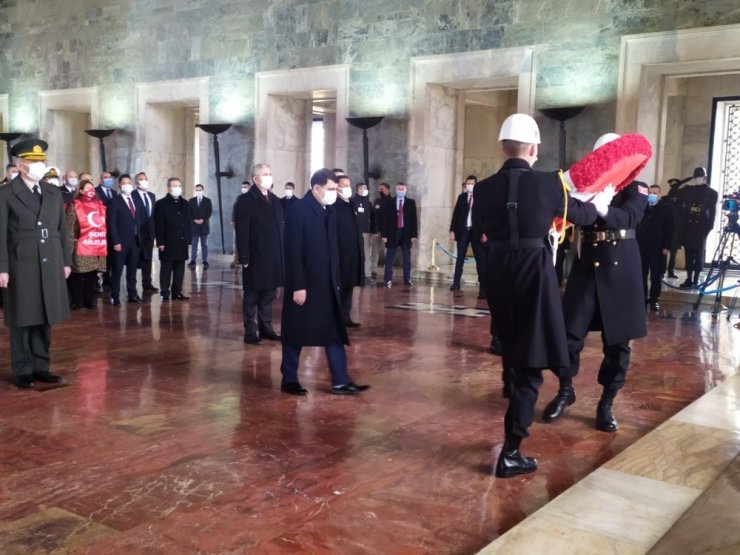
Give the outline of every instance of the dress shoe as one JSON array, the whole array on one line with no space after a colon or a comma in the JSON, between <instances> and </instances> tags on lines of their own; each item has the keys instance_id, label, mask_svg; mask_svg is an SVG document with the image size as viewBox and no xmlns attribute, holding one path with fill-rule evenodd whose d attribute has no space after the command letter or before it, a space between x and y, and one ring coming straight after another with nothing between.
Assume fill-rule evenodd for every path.
<instances>
[{"instance_id":1,"label":"dress shoe","mask_svg":"<svg viewBox=\"0 0 740 555\"><path fill-rule=\"evenodd\" d=\"M244 343L254 345L261 345L262 343L261 339L258 336L245 334L243 339Z\"/></svg>"},{"instance_id":2,"label":"dress shoe","mask_svg":"<svg viewBox=\"0 0 740 555\"><path fill-rule=\"evenodd\" d=\"M345 324L347 328L352 328L354 329L362 327L360 326L362 325L358 323L351 320L348 320Z\"/></svg>"},{"instance_id":3,"label":"dress shoe","mask_svg":"<svg viewBox=\"0 0 740 555\"><path fill-rule=\"evenodd\" d=\"M23 389L31 389L35 387L33 376L31 375L22 375L16 377L15 382L17 387Z\"/></svg>"},{"instance_id":4,"label":"dress shoe","mask_svg":"<svg viewBox=\"0 0 740 555\"><path fill-rule=\"evenodd\" d=\"M694 287L694 282L688 279L687 279L679 285L679 288L684 289L690 289Z\"/></svg>"},{"instance_id":5,"label":"dress shoe","mask_svg":"<svg viewBox=\"0 0 740 555\"><path fill-rule=\"evenodd\" d=\"M259 339L264 339L269 340L280 341L282 337L273 330L269 330L271 331L264 331L260 332L260 336Z\"/></svg>"},{"instance_id":6,"label":"dress shoe","mask_svg":"<svg viewBox=\"0 0 740 555\"><path fill-rule=\"evenodd\" d=\"M408 286L406 287L412 286L412 282L410 281L404 281L404 286Z\"/></svg>"},{"instance_id":7,"label":"dress shoe","mask_svg":"<svg viewBox=\"0 0 740 555\"><path fill-rule=\"evenodd\" d=\"M161 298L161 302L162 304L166 304L170 302L169 296L163 295L159 298Z\"/></svg>"},{"instance_id":8,"label":"dress shoe","mask_svg":"<svg viewBox=\"0 0 740 555\"><path fill-rule=\"evenodd\" d=\"M113 306L120 306L121 304L120 300L115 298L111 298L110 300L110 304Z\"/></svg>"},{"instance_id":9,"label":"dress shoe","mask_svg":"<svg viewBox=\"0 0 740 555\"><path fill-rule=\"evenodd\" d=\"M374 285L374 281L373 278L368 277L367 279L366 277L364 282L366 286L370 286Z\"/></svg>"},{"instance_id":10,"label":"dress shoe","mask_svg":"<svg viewBox=\"0 0 740 555\"><path fill-rule=\"evenodd\" d=\"M335 395L354 395L367 390L371 387L368 385L360 385L349 382L351 383L335 386L332 387L331 393Z\"/></svg>"},{"instance_id":11,"label":"dress shoe","mask_svg":"<svg viewBox=\"0 0 740 555\"><path fill-rule=\"evenodd\" d=\"M188 265L189 268L194 269L196 266L196 262L194 261L190 261Z\"/></svg>"},{"instance_id":12,"label":"dress shoe","mask_svg":"<svg viewBox=\"0 0 740 555\"><path fill-rule=\"evenodd\" d=\"M97 308L97 304L94 302L87 302L83 304L86 309L95 309Z\"/></svg>"},{"instance_id":13,"label":"dress shoe","mask_svg":"<svg viewBox=\"0 0 740 555\"><path fill-rule=\"evenodd\" d=\"M653 302L649 303L650 310L653 312L658 312L660 308L660 306L658 302Z\"/></svg>"},{"instance_id":14,"label":"dress shoe","mask_svg":"<svg viewBox=\"0 0 740 555\"><path fill-rule=\"evenodd\" d=\"M178 294L173 295L173 300L182 301L186 301L190 299L191 298L180 293Z\"/></svg>"},{"instance_id":15,"label":"dress shoe","mask_svg":"<svg viewBox=\"0 0 740 555\"><path fill-rule=\"evenodd\" d=\"M304 389L299 382L282 382L280 388L280 390L285 393L298 396L304 396L308 394L308 390Z\"/></svg>"},{"instance_id":16,"label":"dress shoe","mask_svg":"<svg viewBox=\"0 0 740 555\"><path fill-rule=\"evenodd\" d=\"M385 283L385 287L390 289L391 287L392 289L392 281L386 281Z\"/></svg>"},{"instance_id":17,"label":"dress shoe","mask_svg":"<svg viewBox=\"0 0 740 555\"><path fill-rule=\"evenodd\" d=\"M77 310L81 307L77 304L74 304L74 303L70 305L70 309L73 311Z\"/></svg>"},{"instance_id":18,"label":"dress shoe","mask_svg":"<svg viewBox=\"0 0 740 555\"><path fill-rule=\"evenodd\" d=\"M159 289L155 287L151 286L147 287L145 287L143 288L143 292L148 293L155 293L159 292Z\"/></svg>"},{"instance_id":19,"label":"dress shoe","mask_svg":"<svg viewBox=\"0 0 740 555\"><path fill-rule=\"evenodd\" d=\"M524 456L517 450L502 451L497 462L495 469L495 476L502 478L512 477L517 475L530 473L535 471L538 467L536 459Z\"/></svg>"},{"instance_id":20,"label":"dress shoe","mask_svg":"<svg viewBox=\"0 0 740 555\"><path fill-rule=\"evenodd\" d=\"M567 407L573 404L576 400L576 396L573 387L560 389L555 397L546 407L543 413L543 420L546 422L552 422L560 418L564 413Z\"/></svg>"},{"instance_id":21,"label":"dress shoe","mask_svg":"<svg viewBox=\"0 0 740 555\"><path fill-rule=\"evenodd\" d=\"M145 302L143 299L138 296L130 296L127 298L127 302L137 304L144 304Z\"/></svg>"},{"instance_id":22,"label":"dress shoe","mask_svg":"<svg viewBox=\"0 0 740 555\"><path fill-rule=\"evenodd\" d=\"M597 409L595 426L597 430L611 433L616 432L618 428L618 424L613 414L612 409L613 399L604 399L602 398L597 405Z\"/></svg>"},{"instance_id":23,"label":"dress shoe","mask_svg":"<svg viewBox=\"0 0 740 555\"><path fill-rule=\"evenodd\" d=\"M674 272L669 272L668 275L669 278L676 279L680 277Z\"/></svg>"},{"instance_id":24,"label":"dress shoe","mask_svg":"<svg viewBox=\"0 0 740 555\"><path fill-rule=\"evenodd\" d=\"M209 267L209 263L207 262L203 262L203 269L208 269Z\"/></svg>"},{"instance_id":25,"label":"dress shoe","mask_svg":"<svg viewBox=\"0 0 740 555\"><path fill-rule=\"evenodd\" d=\"M460 291L461 288L459 284L455 284L453 283L450 287L450 291Z\"/></svg>"},{"instance_id":26,"label":"dress shoe","mask_svg":"<svg viewBox=\"0 0 740 555\"><path fill-rule=\"evenodd\" d=\"M489 347L489 353L498 356L503 356L503 350L502 345L500 340L497 336L493 336L491 340Z\"/></svg>"},{"instance_id":27,"label":"dress shoe","mask_svg":"<svg viewBox=\"0 0 740 555\"><path fill-rule=\"evenodd\" d=\"M53 384L57 384L63 381L61 377L47 372L45 373L32 373L32 379L39 382Z\"/></svg>"}]
</instances>

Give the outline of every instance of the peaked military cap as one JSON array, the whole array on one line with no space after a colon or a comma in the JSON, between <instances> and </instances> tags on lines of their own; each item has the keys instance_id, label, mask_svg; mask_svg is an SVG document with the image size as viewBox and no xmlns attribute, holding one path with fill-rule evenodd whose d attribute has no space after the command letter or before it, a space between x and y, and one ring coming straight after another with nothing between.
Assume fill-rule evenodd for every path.
<instances>
[{"instance_id":1,"label":"peaked military cap","mask_svg":"<svg viewBox=\"0 0 740 555\"><path fill-rule=\"evenodd\" d=\"M33 138L29 139L25 139L16 143L12 146L11 153L12 156L28 160L36 161L45 160L46 158L46 151L48 148L48 143L37 138Z\"/></svg>"}]
</instances>

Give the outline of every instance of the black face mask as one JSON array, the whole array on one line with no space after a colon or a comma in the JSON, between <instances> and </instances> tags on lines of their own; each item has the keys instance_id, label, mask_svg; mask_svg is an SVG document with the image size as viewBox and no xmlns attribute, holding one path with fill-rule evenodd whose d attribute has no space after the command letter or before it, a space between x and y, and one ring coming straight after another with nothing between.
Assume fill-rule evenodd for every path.
<instances>
[{"instance_id":1,"label":"black face mask","mask_svg":"<svg viewBox=\"0 0 740 555\"><path fill-rule=\"evenodd\" d=\"M380 192L379 190L379 195L382 197L386 197L387 195L387 193L381 190Z\"/></svg>"}]
</instances>

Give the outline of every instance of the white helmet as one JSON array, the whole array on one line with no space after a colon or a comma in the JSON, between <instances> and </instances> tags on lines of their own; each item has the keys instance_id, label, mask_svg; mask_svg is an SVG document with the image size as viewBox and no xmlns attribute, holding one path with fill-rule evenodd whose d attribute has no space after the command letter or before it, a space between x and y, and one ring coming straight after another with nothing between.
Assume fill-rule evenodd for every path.
<instances>
[{"instance_id":1,"label":"white helmet","mask_svg":"<svg viewBox=\"0 0 740 555\"><path fill-rule=\"evenodd\" d=\"M616 139L620 138L620 135L615 133L606 133L599 137L596 141L592 150L596 150L602 146Z\"/></svg>"},{"instance_id":2,"label":"white helmet","mask_svg":"<svg viewBox=\"0 0 740 555\"><path fill-rule=\"evenodd\" d=\"M527 114L516 113L507 117L503 123L500 132L498 140L512 140L530 144L540 144L540 134L538 126L535 120Z\"/></svg>"}]
</instances>

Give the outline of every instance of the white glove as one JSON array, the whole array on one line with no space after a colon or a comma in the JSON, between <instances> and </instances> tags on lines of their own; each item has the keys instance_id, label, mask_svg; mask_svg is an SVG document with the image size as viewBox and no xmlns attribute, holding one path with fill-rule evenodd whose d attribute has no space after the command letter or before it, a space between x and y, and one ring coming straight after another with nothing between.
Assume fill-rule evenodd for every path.
<instances>
[{"instance_id":1,"label":"white glove","mask_svg":"<svg viewBox=\"0 0 740 555\"><path fill-rule=\"evenodd\" d=\"M594 196L590 202L594 205L599 216L604 217L607 215L609 206L616 193L613 185L610 184Z\"/></svg>"}]
</instances>

